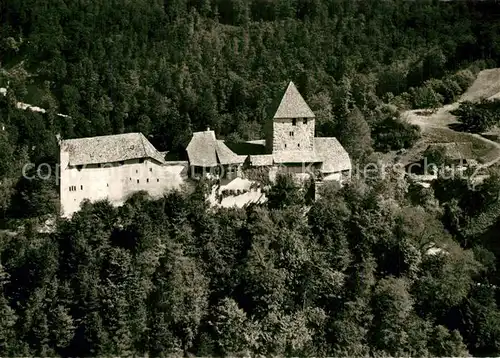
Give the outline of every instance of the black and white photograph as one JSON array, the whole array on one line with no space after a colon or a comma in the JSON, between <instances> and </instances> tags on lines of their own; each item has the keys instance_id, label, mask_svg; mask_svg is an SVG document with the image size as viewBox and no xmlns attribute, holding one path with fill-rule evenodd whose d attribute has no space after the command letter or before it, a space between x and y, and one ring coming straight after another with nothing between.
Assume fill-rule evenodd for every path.
<instances>
[{"instance_id":1,"label":"black and white photograph","mask_svg":"<svg viewBox=\"0 0 500 358\"><path fill-rule=\"evenodd\" d=\"M0 0L0 357L135 357L158 358L237 357L241 358L292 357L500 357L500 0Z\"/></svg>"}]
</instances>

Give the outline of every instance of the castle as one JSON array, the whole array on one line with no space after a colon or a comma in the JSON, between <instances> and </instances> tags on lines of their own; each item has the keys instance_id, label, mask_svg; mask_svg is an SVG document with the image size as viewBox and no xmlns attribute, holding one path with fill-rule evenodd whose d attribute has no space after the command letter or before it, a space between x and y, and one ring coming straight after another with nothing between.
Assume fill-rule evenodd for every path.
<instances>
[{"instance_id":1,"label":"castle","mask_svg":"<svg viewBox=\"0 0 500 358\"><path fill-rule=\"evenodd\" d=\"M83 200L95 201L105 199L116 205L121 205L131 193L143 190L147 192L153 197L161 197L166 190L178 188L188 177L197 178L206 174L212 174L228 180L244 175L246 168L267 168L272 173L287 171L298 175L313 176L319 181L333 180L341 182L350 177L352 168L349 155L336 138L315 137L315 116L293 83L290 82L272 117L266 124L267 139L247 142L258 149L260 154L235 153L224 141L216 138L214 131L195 132L186 149L188 162L165 161L165 153L160 152L140 133L133 133L86 138L62 140L60 144L60 195L62 215L68 217L78 210Z\"/></svg>"}]
</instances>

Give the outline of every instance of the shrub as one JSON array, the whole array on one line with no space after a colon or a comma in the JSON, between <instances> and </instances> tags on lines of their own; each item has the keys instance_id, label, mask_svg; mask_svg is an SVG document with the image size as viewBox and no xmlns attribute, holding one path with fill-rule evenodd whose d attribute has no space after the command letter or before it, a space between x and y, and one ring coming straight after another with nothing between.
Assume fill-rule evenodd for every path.
<instances>
[{"instance_id":1,"label":"shrub","mask_svg":"<svg viewBox=\"0 0 500 358\"><path fill-rule=\"evenodd\" d=\"M270 185L271 183L269 176L270 168L268 167L259 167L255 168L249 168L245 169L244 173L244 177L250 180L260 183L265 186L266 185Z\"/></svg>"},{"instance_id":2,"label":"shrub","mask_svg":"<svg viewBox=\"0 0 500 358\"><path fill-rule=\"evenodd\" d=\"M427 108L434 109L440 107L443 103L444 99L443 96L433 90L429 85L426 85L421 87L415 88L410 88L409 93L412 99L412 108Z\"/></svg>"},{"instance_id":3,"label":"shrub","mask_svg":"<svg viewBox=\"0 0 500 358\"><path fill-rule=\"evenodd\" d=\"M454 102L458 95L462 94L462 90L457 82L449 78L445 78L447 79L441 80L433 79L426 82L425 85L430 87L436 93L440 95L443 99L443 104L446 104Z\"/></svg>"},{"instance_id":4,"label":"shrub","mask_svg":"<svg viewBox=\"0 0 500 358\"><path fill-rule=\"evenodd\" d=\"M471 70L468 69L457 72L455 75L451 76L451 80L455 81L458 85L461 88L462 92L466 91L472 84L475 79L475 75L473 74Z\"/></svg>"},{"instance_id":5,"label":"shrub","mask_svg":"<svg viewBox=\"0 0 500 358\"><path fill-rule=\"evenodd\" d=\"M386 152L392 150L398 150L412 147L420 137L420 129L417 125L412 125L397 118L387 118L376 124L373 132L374 146L377 151Z\"/></svg>"},{"instance_id":6,"label":"shrub","mask_svg":"<svg viewBox=\"0 0 500 358\"><path fill-rule=\"evenodd\" d=\"M462 124L465 130L470 132L479 133L486 131L499 122L500 118L499 109L500 111L500 100L495 100L491 101L483 98L479 103L475 103L468 101L462 102L458 108L450 113L457 116L458 121Z\"/></svg>"},{"instance_id":7,"label":"shrub","mask_svg":"<svg viewBox=\"0 0 500 358\"><path fill-rule=\"evenodd\" d=\"M448 164L449 161L447 156L446 155L446 150L445 148L441 146L436 146L438 147L432 147L427 149L423 154L426 159L427 157L427 162L433 164L434 164L439 167Z\"/></svg>"},{"instance_id":8,"label":"shrub","mask_svg":"<svg viewBox=\"0 0 500 358\"><path fill-rule=\"evenodd\" d=\"M405 92L393 98L392 98L390 102L390 104L396 107L401 110L407 110L411 108L412 107L412 103L411 96L409 93Z\"/></svg>"}]
</instances>

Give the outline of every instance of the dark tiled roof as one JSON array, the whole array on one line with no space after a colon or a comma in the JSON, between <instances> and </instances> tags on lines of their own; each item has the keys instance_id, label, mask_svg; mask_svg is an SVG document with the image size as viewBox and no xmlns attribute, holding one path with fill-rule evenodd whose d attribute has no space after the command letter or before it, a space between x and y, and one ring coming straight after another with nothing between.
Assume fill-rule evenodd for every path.
<instances>
[{"instance_id":1,"label":"dark tiled roof","mask_svg":"<svg viewBox=\"0 0 500 358\"><path fill-rule=\"evenodd\" d=\"M265 154L263 155L251 155L249 156L250 164L253 166L272 166L273 164L273 155L271 154Z\"/></svg>"},{"instance_id":2,"label":"dark tiled roof","mask_svg":"<svg viewBox=\"0 0 500 358\"><path fill-rule=\"evenodd\" d=\"M220 163L224 165L231 164L240 164L244 162L247 156L243 155L237 155L226 146L223 140L217 140L216 147L216 153Z\"/></svg>"},{"instance_id":3,"label":"dark tiled roof","mask_svg":"<svg viewBox=\"0 0 500 358\"><path fill-rule=\"evenodd\" d=\"M273 158L275 163L309 163L322 162L321 158L318 157L314 151L286 150L281 151L273 152Z\"/></svg>"},{"instance_id":4,"label":"dark tiled roof","mask_svg":"<svg viewBox=\"0 0 500 358\"><path fill-rule=\"evenodd\" d=\"M151 158L161 163L165 162L164 157L146 138L142 133L129 133L123 134L63 140L61 142L61 150L69 152L69 165L80 165L110 163L134 159Z\"/></svg>"},{"instance_id":5,"label":"dark tiled roof","mask_svg":"<svg viewBox=\"0 0 500 358\"><path fill-rule=\"evenodd\" d=\"M347 152L337 139L333 137L314 137L314 143L315 151L316 153L323 163L321 171L325 173L330 173L339 172L345 170L352 170L352 165L349 156Z\"/></svg>"},{"instance_id":6,"label":"dark tiled roof","mask_svg":"<svg viewBox=\"0 0 500 358\"><path fill-rule=\"evenodd\" d=\"M205 167L213 167L218 165L219 163L224 165L231 164L240 164L244 162L247 156L235 154L232 150L228 148L222 140L217 140L214 131L209 130L202 132L195 132L186 150L188 154L190 165Z\"/></svg>"},{"instance_id":7,"label":"dark tiled roof","mask_svg":"<svg viewBox=\"0 0 500 358\"><path fill-rule=\"evenodd\" d=\"M293 82L290 82L275 113L273 118L311 118L315 117L314 114L301 95L297 89Z\"/></svg>"},{"instance_id":8,"label":"dark tiled roof","mask_svg":"<svg viewBox=\"0 0 500 358\"><path fill-rule=\"evenodd\" d=\"M215 133L212 131L206 131L202 132L194 132L191 140L186 149L189 159L190 165L195 166L208 167L212 167L217 166L216 146L216 142Z\"/></svg>"}]
</instances>

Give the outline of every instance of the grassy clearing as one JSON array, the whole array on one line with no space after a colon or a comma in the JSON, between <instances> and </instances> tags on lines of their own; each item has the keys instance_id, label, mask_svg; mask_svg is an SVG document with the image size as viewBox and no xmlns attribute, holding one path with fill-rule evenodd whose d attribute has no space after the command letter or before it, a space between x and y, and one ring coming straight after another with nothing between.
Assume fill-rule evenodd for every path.
<instances>
[{"instance_id":1,"label":"grassy clearing","mask_svg":"<svg viewBox=\"0 0 500 358\"><path fill-rule=\"evenodd\" d=\"M468 133L459 132L446 128L428 128L423 134L423 139L427 144L434 143L466 142L472 142L472 148L475 159L482 163L485 163L494 160L500 156L500 149L492 143L489 142L477 136L472 135Z\"/></svg>"}]
</instances>

